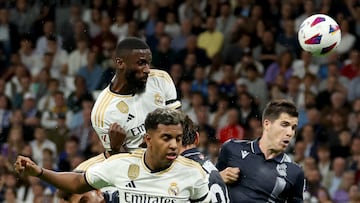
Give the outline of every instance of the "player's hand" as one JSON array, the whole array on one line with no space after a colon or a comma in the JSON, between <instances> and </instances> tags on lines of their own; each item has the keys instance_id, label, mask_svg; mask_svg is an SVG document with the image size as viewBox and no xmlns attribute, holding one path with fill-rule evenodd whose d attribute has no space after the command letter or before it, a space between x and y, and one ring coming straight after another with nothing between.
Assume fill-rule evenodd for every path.
<instances>
[{"instance_id":1,"label":"player's hand","mask_svg":"<svg viewBox=\"0 0 360 203\"><path fill-rule=\"evenodd\" d=\"M20 174L34 176L38 176L40 173L41 175L42 170L39 166L34 163L30 158L22 156L18 156L16 161L14 165L15 171Z\"/></svg>"},{"instance_id":2,"label":"player's hand","mask_svg":"<svg viewBox=\"0 0 360 203\"><path fill-rule=\"evenodd\" d=\"M126 133L124 129L118 124L116 123L112 123L110 126L108 133L109 135L110 142L110 146L112 150L112 151L116 152L120 152L122 146L126 137Z\"/></svg>"},{"instance_id":3,"label":"player's hand","mask_svg":"<svg viewBox=\"0 0 360 203\"><path fill-rule=\"evenodd\" d=\"M235 182L237 181L239 177L240 169L235 167L227 167L227 168L220 172L220 174L223 180L226 184L230 184Z\"/></svg>"}]
</instances>

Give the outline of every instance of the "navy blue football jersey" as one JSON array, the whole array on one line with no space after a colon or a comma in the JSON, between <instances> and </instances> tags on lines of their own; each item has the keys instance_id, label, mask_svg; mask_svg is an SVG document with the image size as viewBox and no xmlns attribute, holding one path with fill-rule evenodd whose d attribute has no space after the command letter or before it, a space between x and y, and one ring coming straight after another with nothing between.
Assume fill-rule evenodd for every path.
<instances>
[{"instance_id":1,"label":"navy blue football jersey","mask_svg":"<svg viewBox=\"0 0 360 203\"><path fill-rule=\"evenodd\" d=\"M230 202L229 199L227 187L219 173L219 172L215 166L213 165L211 161L206 158L205 157L198 149L194 148L193 149L189 149L184 151L181 155L185 157L193 160L199 163L208 174L209 176L209 189L211 193L212 197L212 203L226 203Z\"/></svg>"},{"instance_id":2,"label":"navy blue football jersey","mask_svg":"<svg viewBox=\"0 0 360 203\"><path fill-rule=\"evenodd\" d=\"M223 144L219 158L216 166L221 171L228 167L238 167L240 170L239 179L234 183L228 185L230 201L233 203L256 203L299 203L303 202L304 180L304 171L295 163L293 163L290 157L284 153L279 155L273 159L266 160L264 155L259 148L259 139L252 141L247 141L231 140Z\"/></svg>"}]
</instances>

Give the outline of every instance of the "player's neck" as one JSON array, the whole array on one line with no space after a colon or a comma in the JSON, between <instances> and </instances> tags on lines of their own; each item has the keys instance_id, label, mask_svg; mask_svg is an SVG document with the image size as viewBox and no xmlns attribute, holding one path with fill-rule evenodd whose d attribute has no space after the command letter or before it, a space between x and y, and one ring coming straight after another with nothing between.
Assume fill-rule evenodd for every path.
<instances>
[{"instance_id":1,"label":"player's neck","mask_svg":"<svg viewBox=\"0 0 360 203\"><path fill-rule=\"evenodd\" d=\"M126 95L134 94L134 90L125 82L123 82L127 80L125 79L120 79L117 75L114 80L110 85L110 91L111 91L117 94Z\"/></svg>"},{"instance_id":2,"label":"player's neck","mask_svg":"<svg viewBox=\"0 0 360 203\"><path fill-rule=\"evenodd\" d=\"M266 160L275 158L277 156L282 153L282 151L274 150L272 146L270 145L272 144L267 144L272 142L266 142L264 136L262 136L262 137L259 141L259 147L262 152L263 153Z\"/></svg>"},{"instance_id":3,"label":"player's neck","mask_svg":"<svg viewBox=\"0 0 360 203\"><path fill-rule=\"evenodd\" d=\"M151 172L152 173L156 173L164 170L170 167L170 165L166 166L162 166L156 163L153 158L151 154L147 151L146 150L144 157L144 162L146 166Z\"/></svg>"}]
</instances>

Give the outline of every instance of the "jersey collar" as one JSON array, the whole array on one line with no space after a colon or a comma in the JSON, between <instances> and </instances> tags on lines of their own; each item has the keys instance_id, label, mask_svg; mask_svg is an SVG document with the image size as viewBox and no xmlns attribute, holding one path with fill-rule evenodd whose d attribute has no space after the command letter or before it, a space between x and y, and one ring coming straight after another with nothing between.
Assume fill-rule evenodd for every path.
<instances>
[{"instance_id":1,"label":"jersey collar","mask_svg":"<svg viewBox=\"0 0 360 203\"><path fill-rule=\"evenodd\" d=\"M188 149L184 151L180 154L181 156L188 157L194 155L199 155L201 154L199 150L195 148L191 148L193 149Z\"/></svg>"},{"instance_id":2,"label":"jersey collar","mask_svg":"<svg viewBox=\"0 0 360 203\"><path fill-rule=\"evenodd\" d=\"M259 146L259 142L260 138L257 138L257 139L251 142L251 149L252 153L256 154L260 155L258 154L263 154L263 153L260 148ZM291 158L287 155L284 153L282 153L280 154L274 158L272 159L279 163L290 162L291 162Z\"/></svg>"}]
</instances>

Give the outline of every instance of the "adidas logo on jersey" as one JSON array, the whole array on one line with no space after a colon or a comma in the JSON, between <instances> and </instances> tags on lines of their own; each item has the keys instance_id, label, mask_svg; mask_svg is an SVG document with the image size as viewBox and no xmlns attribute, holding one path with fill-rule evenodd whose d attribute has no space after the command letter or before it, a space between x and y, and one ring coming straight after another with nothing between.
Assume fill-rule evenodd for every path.
<instances>
[{"instance_id":1,"label":"adidas logo on jersey","mask_svg":"<svg viewBox=\"0 0 360 203\"><path fill-rule=\"evenodd\" d=\"M127 119L127 123L128 122L134 118L135 116L131 114L129 114Z\"/></svg>"},{"instance_id":2,"label":"adidas logo on jersey","mask_svg":"<svg viewBox=\"0 0 360 203\"><path fill-rule=\"evenodd\" d=\"M129 183L124 186L131 188L136 188L136 187L133 181L130 181Z\"/></svg>"},{"instance_id":3,"label":"adidas logo on jersey","mask_svg":"<svg viewBox=\"0 0 360 203\"><path fill-rule=\"evenodd\" d=\"M248 151L241 150L242 159L245 159L247 155L248 157L249 153Z\"/></svg>"}]
</instances>

